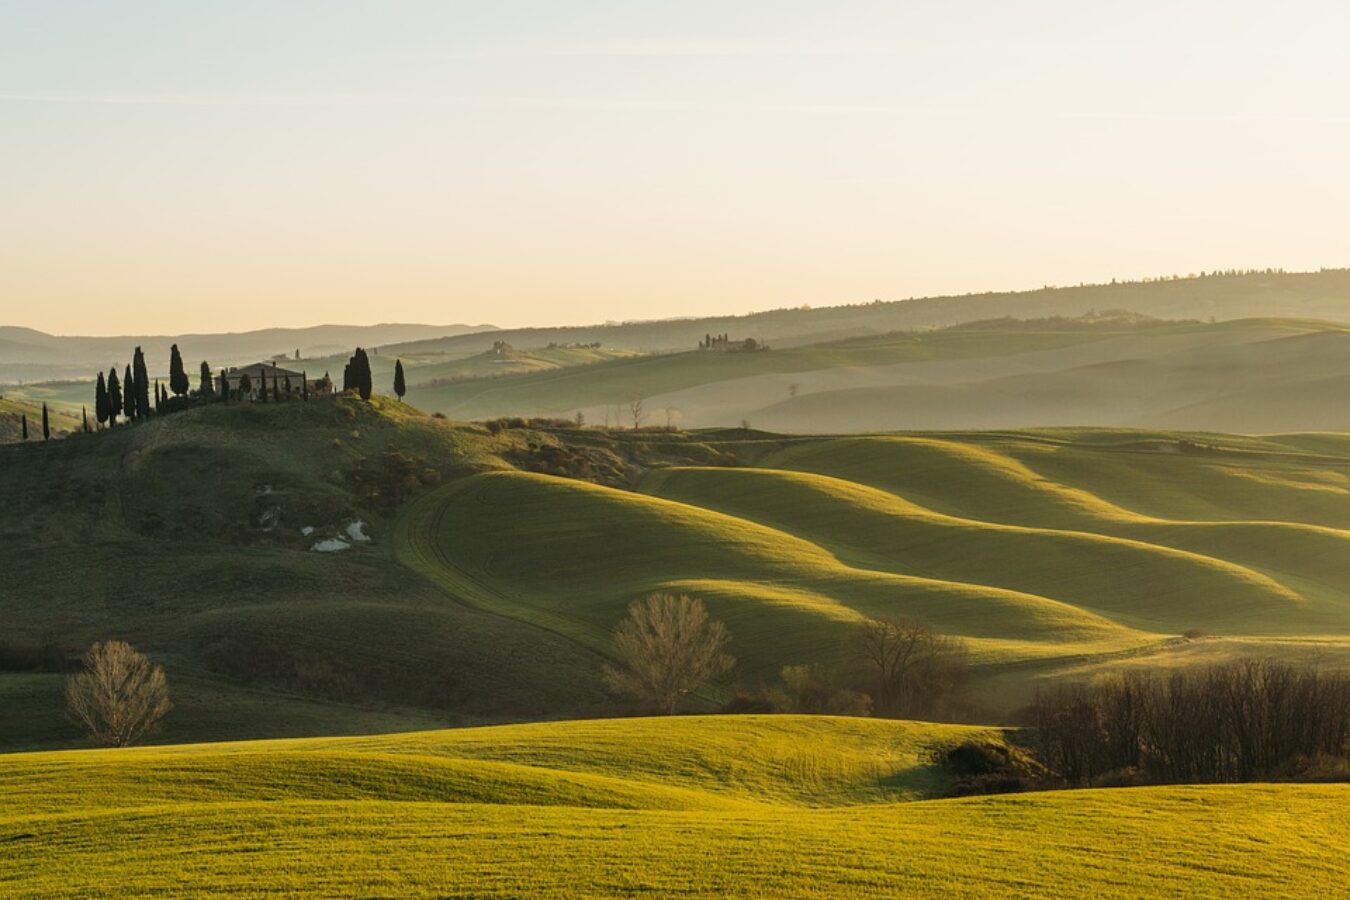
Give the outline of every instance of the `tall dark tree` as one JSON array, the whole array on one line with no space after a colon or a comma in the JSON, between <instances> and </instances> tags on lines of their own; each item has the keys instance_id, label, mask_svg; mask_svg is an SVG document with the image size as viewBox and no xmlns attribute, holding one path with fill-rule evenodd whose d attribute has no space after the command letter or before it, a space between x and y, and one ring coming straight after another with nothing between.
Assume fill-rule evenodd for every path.
<instances>
[{"instance_id":1,"label":"tall dark tree","mask_svg":"<svg viewBox=\"0 0 1350 900\"><path fill-rule=\"evenodd\" d=\"M110 370L107 382L107 387L109 402L109 427L115 427L117 418L124 410L123 399L121 387L115 367Z\"/></svg>"},{"instance_id":2,"label":"tall dark tree","mask_svg":"<svg viewBox=\"0 0 1350 900\"><path fill-rule=\"evenodd\" d=\"M181 397L187 394L190 388L190 383L184 367L182 357L176 344L171 346L169 386L175 396Z\"/></svg>"},{"instance_id":3,"label":"tall dark tree","mask_svg":"<svg viewBox=\"0 0 1350 900\"><path fill-rule=\"evenodd\" d=\"M228 403L230 398L230 391L227 373L225 369L222 369L220 375L220 394L222 403Z\"/></svg>"},{"instance_id":4,"label":"tall dark tree","mask_svg":"<svg viewBox=\"0 0 1350 900\"><path fill-rule=\"evenodd\" d=\"M246 373L241 375L239 382L239 388L241 399L249 400L252 389L252 384L250 376Z\"/></svg>"},{"instance_id":5,"label":"tall dark tree","mask_svg":"<svg viewBox=\"0 0 1350 900\"><path fill-rule=\"evenodd\" d=\"M163 404L162 399L163 395L161 386L157 378L154 384L154 410L157 415L162 412Z\"/></svg>"},{"instance_id":6,"label":"tall dark tree","mask_svg":"<svg viewBox=\"0 0 1350 900\"><path fill-rule=\"evenodd\" d=\"M26 413L21 413L21 439L26 442L28 439L28 427Z\"/></svg>"},{"instance_id":7,"label":"tall dark tree","mask_svg":"<svg viewBox=\"0 0 1350 900\"><path fill-rule=\"evenodd\" d=\"M348 369L344 371L344 390L354 389L358 391L363 400L369 400L373 389L373 383L369 359L366 351L358 347L349 361Z\"/></svg>"},{"instance_id":8,"label":"tall dark tree","mask_svg":"<svg viewBox=\"0 0 1350 900\"><path fill-rule=\"evenodd\" d=\"M123 402L122 409L125 417L129 420L136 421L144 410L138 409L139 395L132 366L128 364L125 368L122 384L122 394Z\"/></svg>"},{"instance_id":9,"label":"tall dark tree","mask_svg":"<svg viewBox=\"0 0 1350 900\"><path fill-rule=\"evenodd\" d=\"M89 422L87 412L87 406L82 404L82 429L83 433L88 434L90 430Z\"/></svg>"},{"instance_id":10,"label":"tall dark tree","mask_svg":"<svg viewBox=\"0 0 1350 900\"><path fill-rule=\"evenodd\" d=\"M98 375L96 386L96 421L100 427L108 422L110 412L110 407L107 384L104 374L100 371Z\"/></svg>"},{"instance_id":11,"label":"tall dark tree","mask_svg":"<svg viewBox=\"0 0 1350 900\"><path fill-rule=\"evenodd\" d=\"M286 399L290 399L292 388L291 380L288 372L284 377L284 395Z\"/></svg>"},{"instance_id":12,"label":"tall dark tree","mask_svg":"<svg viewBox=\"0 0 1350 900\"><path fill-rule=\"evenodd\" d=\"M134 352L133 366L136 388L136 407L140 418L147 418L150 407L150 399L149 394L150 384L145 361L141 348L137 347Z\"/></svg>"},{"instance_id":13,"label":"tall dark tree","mask_svg":"<svg viewBox=\"0 0 1350 900\"><path fill-rule=\"evenodd\" d=\"M50 440L51 433L48 406L45 401L42 406L42 430L44 442Z\"/></svg>"},{"instance_id":14,"label":"tall dark tree","mask_svg":"<svg viewBox=\"0 0 1350 900\"><path fill-rule=\"evenodd\" d=\"M266 403L268 399L268 387L266 370L262 369L260 375L260 383L259 398L260 402Z\"/></svg>"},{"instance_id":15,"label":"tall dark tree","mask_svg":"<svg viewBox=\"0 0 1350 900\"><path fill-rule=\"evenodd\" d=\"M400 360L396 359L393 388L396 395L401 402L406 392L406 385L403 367Z\"/></svg>"},{"instance_id":16,"label":"tall dark tree","mask_svg":"<svg viewBox=\"0 0 1350 900\"><path fill-rule=\"evenodd\" d=\"M301 389L302 399L306 403L309 398L309 392L307 375L307 371L302 371Z\"/></svg>"},{"instance_id":17,"label":"tall dark tree","mask_svg":"<svg viewBox=\"0 0 1350 900\"><path fill-rule=\"evenodd\" d=\"M210 365L204 360L200 366L199 389L199 394L202 399L205 400L213 396L214 392L212 382L212 375Z\"/></svg>"}]
</instances>

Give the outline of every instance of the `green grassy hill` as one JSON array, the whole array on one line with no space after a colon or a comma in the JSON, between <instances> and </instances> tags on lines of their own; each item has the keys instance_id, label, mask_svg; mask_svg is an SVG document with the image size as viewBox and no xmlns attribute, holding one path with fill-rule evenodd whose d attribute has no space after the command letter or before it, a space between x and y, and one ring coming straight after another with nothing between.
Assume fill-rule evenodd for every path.
<instances>
[{"instance_id":1,"label":"green grassy hill","mask_svg":"<svg viewBox=\"0 0 1350 900\"><path fill-rule=\"evenodd\" d=\"M1006 716L1042 679L1147 661L1162 667L1243 654L1350 665L1350 438L1320 433L1261 438L1094 429L795 438L752 432L652 432L478 427L437 419L395 401L342 399L267 405L215 405L76 440L0 448L0 498L9 577L0 589L0 747L75 745L80 738L61 713L59 664L96 639L125 638L166 666L178 705L160 739L173 741L328 734L621 712L599 680L612 629L632 600L659 589L699 596L732 631L738 683L752 689L792 663L843 664L848 636L865 617L903 614L963 639L975 665L972 705L990 716ZM730 683L702 697L706 709L728 694Z\"/></svg>"},{"instance_id":2,"label":"green grassy hill","mask_svg":"<svg viewBox=\"0 0 1350 900\"><path fill-rule=\"evenodd\" d=\"M29 441L42 441L42 401L34 402L11 395L0 397L0 444L22 441L22 417L27 417ZM77 407L75 415L53 408L48 411L53 437L63 436L81 429L81 422Z\"/></svg>"},{"instance_id":3,"label":"green grassy hill","mask_svg":"<svg viewBox=\"0 0 1350 900\"><path fill-rule=\"evenodd\" d=\"M918 618L966 640L990 696L1022 697L1035 679L1085 663L1142 654L1185 660L1198 642L1182 633L1203 632L1211 653L1273 653L1350 664L1350 539L1343 500L1350 456L1297 450L1307 439L1223 439L1226 449L1182 444L1183 435L1083 432L728 441L746 458L741 466L652 466L634 492L543 475L504 471L477 475L437 489L413 503L396 532L399 558L449 591L486 609L541 625L603 652L609 630L632 598L658 589L699 595L730 628L743 678L771 678L784 663L839 663L846 635L865 617L890 614Z\"/></svg>"},{"instance_id":4,"label":"green grassy hill","mask_svg":"<svg viewBox=\"0 0 1350 900\"><path fill-rule=\"evenodd\" d=\"M1347 785L1257 785L1097 790L943 800L953 778L936 760L942 749L970 737L999 741L991 729L890 721L799 717L720 717L559 723L372 737L0 756L6 802L1 812L0 890L13 897L282 892L297 889L335 895L485 896L630 895L639 891L694 896L985 896L1015 892L1023 896L1314 896L1350 876L1343 852L1350 826L1339 812L1350 798Z\"/></svg>"}]
</instances>

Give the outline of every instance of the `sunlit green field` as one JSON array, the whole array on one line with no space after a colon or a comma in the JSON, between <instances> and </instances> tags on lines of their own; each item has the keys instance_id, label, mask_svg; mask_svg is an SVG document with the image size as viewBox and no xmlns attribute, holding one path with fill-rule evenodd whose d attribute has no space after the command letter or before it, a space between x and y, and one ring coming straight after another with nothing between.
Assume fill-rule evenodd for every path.
<instances>
[{"instance_id":1,"label":"sunlit green field","mask_svg":"<svg viewBox=\"0 0 1350 900\"><path fill-rule=\"evenodd\" d=\"M653 466L631 491L519 471L496 471L463 478L416 501L400 521L395 534L398 558L451 592L483 607L551 629L604 652L608 631L632 598L659 589L702 597L731 630L742 672L770 677L784 664L836 661L851 629L866 617L896 615L917 618L964 639L980 671L1024 675L1137 655L1185 657L1203 644L1214 654L1292 655L1342 666L1350 657L1350 448L1333 437L1239 438L1209 436L1226 450L1181 451L1180 436L1152 432L1064 431L762 440L748 466Z\"/></svg>"},{"instance_id":2,"label":"sunlit green field","mask_svg":"<svg viewBox=\"0 0 1350 900\"><path fill-rule=\"evenodd\" d=\"M1350 837L1350 786L1260 785L1093 790L943 800L951 778L935 759L943 748L970 736L999 741L996 730L888 721L795 717L721 717L573 722L371 737L1 756L0 889L6 896L173 896L205 893L454 896L604 896L649 892L695 896L1108 896L1329 897L1350 873L1343 850Z\"/></svg>"}]
</instances>

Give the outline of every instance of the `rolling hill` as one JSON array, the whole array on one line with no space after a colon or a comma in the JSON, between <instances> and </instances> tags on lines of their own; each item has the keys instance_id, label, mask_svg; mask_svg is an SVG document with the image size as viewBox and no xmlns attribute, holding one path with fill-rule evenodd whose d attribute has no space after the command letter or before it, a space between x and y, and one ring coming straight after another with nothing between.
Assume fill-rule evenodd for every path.
<instances>
[{"instance_id":1,"label":"rolling hill","mask_svg":"<svg viewBox=\"0 0 1350 900\"><path fill-rule=\"evenodd\" d=\"M27 417L29 440L42 441L42 401L35 402L11 396L0 396L0 444L22 441L22 418ZM49 421L54 436L63 436L81 429L81 418L58 408L49 408Z\"/></svg>"},{"instance_id":2,"label":"rolling hill","mask_svg":"<svg viewBox=\"0 0 1350 900\"><path fill-rule=\"evenodd\" d=\"M1350 438L1323 433L1265 437L1096 429L799 437L742 431L681 432L473 426L436 418L391 400L340 398L303 403L211 405L105 433L41 445L0 447L0 498L10 578L0 588L0 612L10 625L0 642L0 747L68 746L79 738L60 713L61 664L94 639L126 638L166 666L178 705L164 738L174 741L330 734L623 712L599 681L611 630L631 601L657 589L697 595L732 631L737 676L694 704L710 709L735 687L770 683L785 664L847 665L847 640L867 616L908 615L963 640L973 657L972 716L1004 717L1046 679L1146 661L1161 668L1241 655L1270 655L1331 665L1350 665Z\"/></svg>"},{"instance_id":3,"label":"rolling hill","mask_svg":"<svg viewBox=\"0 0 1350 900\"><path fill-rule=\"evenodd\" d=\"M1100 317L1086 320L993 321L924 332L906 332L758 352L691 352L615 360L581 368L517 374L477 381L412 385L408 399L424 408L467 420L504 416L571 416L580 411L593 423L631 424L630 400L640 396L646 423L728 428L747 421L760 428L803 434L897 430L1017 428L1058 425L1262 432L1350 429L1350 332L1337 322L1285 319L1256 319L1214 323L1152 321L1131 317Z\"/></svg>"},{"instance_id":4,"label":"rolling hill","mask_svg":"<svg viewBox=\"0 0 1350 900\"><path fill-rule=\"evenodd\" d=\"M13 897L281 892L298 888L333 895L485 896L630 895L639 891L696 896L984 896L1012 891L1024 896L1311 896L1350 877L1343 851L1350 829L1340 810L1350 798L1346 785L1254 785L1093 790L945 799L953 777L937 760L942 749L967 738L1000 741L996 730L920 723L814 717L718 717L557 723L372 737L8 755L0 758L7 803L0 812L0 833L11 851L0 855L0 886Z\"/></svg>"}]
</instances>

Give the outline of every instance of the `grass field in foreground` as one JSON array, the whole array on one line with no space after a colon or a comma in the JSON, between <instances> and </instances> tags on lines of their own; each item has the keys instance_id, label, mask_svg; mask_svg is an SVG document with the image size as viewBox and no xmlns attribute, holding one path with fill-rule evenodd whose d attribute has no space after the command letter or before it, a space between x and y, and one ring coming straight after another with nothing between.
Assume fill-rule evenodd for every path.
<instances>
[{"instance_id":1,"label":"grass field in foreground","mask_svg":"<svg viewBox=\"0 0 1350 900\"><path fill-rule=\"evenodd\" d=\"M650 892L696 896L1095 896L1302 897L1328 895L1350 875L1343 849L1350 838L1350 785L1259 785L1118 789L939 800L947 778L931 761L937 749L975 733L997 740L992 730L902 722L802 717L723 717L558 723L391 736L12 755L0 759L6 803L0 813L0 891L8 896L187 895L200 893L452 896L595 896Z\"/></svg>"}]
</instances>

